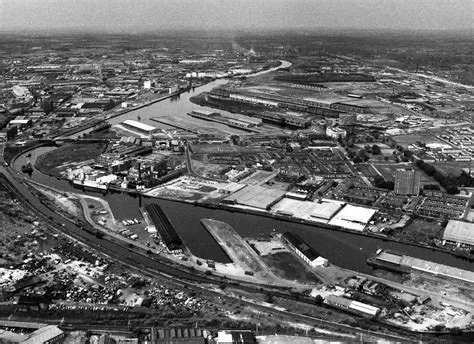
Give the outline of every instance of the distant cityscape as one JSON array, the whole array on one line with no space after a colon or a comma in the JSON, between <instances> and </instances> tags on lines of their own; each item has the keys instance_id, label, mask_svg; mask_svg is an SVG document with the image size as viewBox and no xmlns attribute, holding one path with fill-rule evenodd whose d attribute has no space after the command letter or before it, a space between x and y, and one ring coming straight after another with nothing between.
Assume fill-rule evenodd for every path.
<instances>
[{"instance_id":1,"label":"distant cityscape","mask_svg":"<svg viewBox=\"0 0 474 344\"><path fill-rule=\"evenodd\" d=\"M239 36L208 36L187 32L173 35L81 34L31 36L8 34L0 39L0 206L1 210L0 271L0 343L200 343L205 344L315 342L414 342L443 340L454 342L472 341L474 300L474 171L473 80L462 73L472 68L472 41L447 36L401 33L377 36L353 35L243 33Z\"/></svg>"}]
</instances>

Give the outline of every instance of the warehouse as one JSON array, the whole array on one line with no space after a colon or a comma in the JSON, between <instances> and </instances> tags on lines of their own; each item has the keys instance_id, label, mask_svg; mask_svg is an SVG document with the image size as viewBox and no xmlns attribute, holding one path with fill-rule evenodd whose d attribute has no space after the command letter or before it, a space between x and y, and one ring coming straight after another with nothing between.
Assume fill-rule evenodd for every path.
<instances>
[{"instance_id":1,"label":"warehouse","mask_svg":"<svg viewBox=\"0 0 474 344\"><path fill-rule=\"evenodd\" d=\"M375 214L377 210L369 208L357 206L350 205L346 205L342 210L337 213L329 223L330 224L336 226L342 227L347 229L359 231L363 231L369 222Z\"/></svg>"},{"instance_id":2,"label":"warehouse","mask_svg":"<svg viewBox=\"0 0 474 344\"><path fill-rule=\"evenodd\" d=\"M322 200L315 201L313 210L310 215L313 219L317 219L322 220L326 222L330 220L342 207L344 203L331 200L327 200L321 199Z\"/></svg>"},{"instance_id":3,"label":"warehouse","mask_svg":"<svg viewBox=\"0 0 474 344\"><path fill-rule=\"evenodd\" d=\"M292 193L287 193L284 198L272 207L272 212L279 214L284 214L305 220L314 221L322 223L327 223L342 206L344 204L336 201L331 201L321 200L313 202L295 199ZM306 195L302 196L306 198Z\"/></svg>"},{"instance_id":4,"label":"warehouse","mask_svg":"<svg viewBox=\"0 0 474 344\"><path fill-rule=\"evenodd\" d=\"M256 185L254 186L248 186L238 191L230 196L226 198L224 203L237 204L262 209L269 209L276 203L282 199L286 192L282 190L266 188Z\"/></svg>"},{"instance_id":5,"label":"warehouse","mask_svg":"<svg viewBox=\"0 0 474 344\"><path fill-rule=\"evenodd\" d=\"M380 310L379 308L363 303L338 296L334 295L328 295L325 300L326 304L360 315L372 317L376 317Z\"/></svg>"},{"instance_id":6,"label":"warehouse","mask_svg":"<svg viewBox=\"0 0 474 344\"><path fill-rule=\"evenodd\" d=\"M308 245L296 234L289 231L283 234L282 237L283 242L287 244L291 250L292 250L299 256L307 263L312 267L324 265L327 265L327 261L325 258L321 257L319 253L314 249Z\"/></svg>"},{"instance_id":7,"label":"warehouse","mask_svg":"<svg viewBox=\"0 0 474 344\"><path fill-rule=\"evenodd\" d=\"M443 236L443 240L459 243L466 244L474 246L474 223L471 223L454 220L450 220L445 228Z\"/></svg>"},{"instance_id":8,"label":"warehouse","mask_svg":"<svg viewBox=\"0 0 474 344\"><path fill-rule=\"evenodd\" d=\"M131 120L125 120L122 124L125 128L139 133L141 134L150 135L156 132L157 128L137 121Z\"/></svg>"},{"instance_id":9,"label":"warehouse","mask_svg":"<svg viewBox=\"0 0 474 344\"><path fill-rule=\"evenodd\" d=\"M175 229L166 215L158 204L151 204L145 206L145 210L155 226L155 227L159 233L162 240L168 249L172 253L181 253L183 244L181 239Z\"/></svg>"}]
</instances>

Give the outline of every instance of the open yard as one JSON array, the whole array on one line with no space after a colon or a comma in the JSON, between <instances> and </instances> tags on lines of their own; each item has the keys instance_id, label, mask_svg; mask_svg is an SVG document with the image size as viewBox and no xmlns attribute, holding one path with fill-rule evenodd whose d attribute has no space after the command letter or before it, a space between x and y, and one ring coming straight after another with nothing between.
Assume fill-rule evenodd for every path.
<instances>
[{"instance_id":1,"label":"open yard","mask_svg":"<svg viewBox=\"0 0 474 344\"><path fill-rule=\"evenodd\" d=\"M273 273L278 276L285 279L292 280L302 283L321 283L320 279L313 273L309 269L304 263L296 258L295 255L289 252L281 252L261 257L263 260Z\"/></svg>"},{"instance_id":2,"label":"open yard","mask_svg":"<svg viewBox=\"0 0 474 344\"><path fill-rule=\"evenodd\" d=\"M78 163L97 158L106 148L106 144L102 143L81 143L79 144L73 143L71 144L67 144L40 156L35 163L35 167L45 173L52 175L59 176L60 172Z\"/></svg>"}]
</instances>

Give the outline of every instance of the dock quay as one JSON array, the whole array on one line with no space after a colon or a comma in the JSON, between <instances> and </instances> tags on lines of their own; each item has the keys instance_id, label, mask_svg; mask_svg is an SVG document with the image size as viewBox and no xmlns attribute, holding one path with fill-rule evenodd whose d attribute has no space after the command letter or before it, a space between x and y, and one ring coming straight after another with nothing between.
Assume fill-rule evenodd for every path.
<instances>
[{"instance_id":1,"label":"dock quay","mask_svg":"<svg viewBox=\"0 0 474 344\"><path fill-rule=\"evenodd\" d=\"M173 122L169 121L159 118L150 118L150 120L161 124L165 124L165 125L186 131L197 134L201 134L202 133L198 130L194 129L184 126L177 124Z\"/></svg>"},{"instance_id":2,"label":"dock quay","mask_svg":"<svg viewBox=\"0 0 474 344\"><path fill-rule=\"evenodd\" d=\"M221 116L217 113L213 113L210 115L206 115L201 113L197 111L190 112L186 115L204 120L218 123L242 130L255 133L261 133L261 131L250 126L250 124L240 120L227 118Z\"/></svg>"},{"instance_id":3,"label":"dock quay","mask_svg":"<svg viewBox=\"0 0 474 344\"><path fill-rule=\"evenodd\" d=\"M269 277L273 278L272 274L268 272L268 269L261 259L261 258L252 248L229 224L212 219L201 219L201 223L226 253L232 261L235 264L241 267L249 275L258 274L267 278Z\"/></svg>"}]
</instances>

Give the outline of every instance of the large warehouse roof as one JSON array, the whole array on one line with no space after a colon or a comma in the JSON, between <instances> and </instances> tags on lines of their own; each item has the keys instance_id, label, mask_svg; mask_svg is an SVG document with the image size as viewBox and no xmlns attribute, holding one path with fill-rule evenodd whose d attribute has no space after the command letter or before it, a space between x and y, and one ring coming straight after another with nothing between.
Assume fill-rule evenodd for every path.
<instances>
[{"instance_id":1,"label":"large warehouse roof","mask_svg":"<svg viewBox=\"0 0 474 344\"><path fill-rule=\"evenodd\" d=\"M151 126L137 121L131 120L126 120L122 123L133 127L134 127L141 130L148 131L152 131L156 129L154 126Z\"/></svg>"},{"instance_id":2,"label":"large warehouse roof","mask_svg":"<svg viewBox=\"0 0 474 344\"><path fill-rule=\"evenodd\" d=\"M474 246L474 223L471 223L454 220L450 220L447 225L444 231L443 238L445 240L463 243L468 244Z\"/></svg>"},{"instance_id":3,"label":"large warehouse roof","mask_svg":"<svg viewBox=\"0 0 474 344\"><path fill-rule=\"evenodd\" d=\"M337 216L342 219L347 221L356 222L360 223L367 224L376 212L376 210L374 209L357 206L350 205L346 205L338 214Z\"/></svg>"},{"instance_id":4,"label":"large warehouse roof","mask_svg":"<svg viewBox=\"0 0 474 344\"><path fill-rule=\"evenodd\" d=\"M259 186L255 185L256 186L248 186L236 192L230 196L226 198L226 200L233 201L238 204L249 206L262 209L269 207L282 198L286 192L282 190L276 189L272 189Z\"/></svg>"},{"instance_id":5,"label":"large warehouse roof","mask_svg":"<svg viewBox=\"0 0 474 344\"><path fill-rule=\"evenodd\" d=\"M350 205L347 205L333 217L329 223L330 225L338 226L352 230L363 231L366 226L377 210L363 207Z\"/></svg>"},{"instance_id":6,"label":"large warehouse roof","mask_svg":"<svg viewBox=\"0 0 474 344\"><path fill-rule=\"evenodd\" d=\"M313 211L310 216L320 218L327 220L331 219L337 211L341 208L343 204L337 202L333 202L331 201L327 202L323 200L322 200L318 202L314 202L315 206Z\"/></svg>"}]
</instances>

